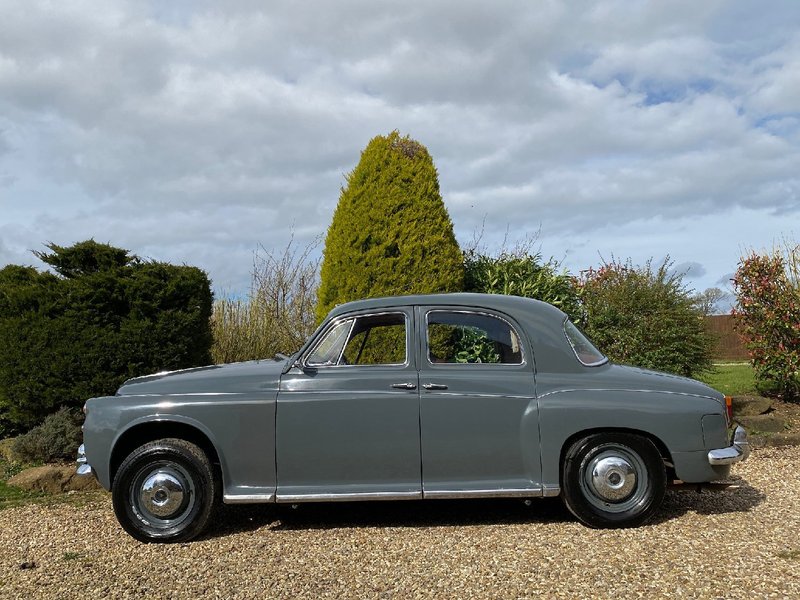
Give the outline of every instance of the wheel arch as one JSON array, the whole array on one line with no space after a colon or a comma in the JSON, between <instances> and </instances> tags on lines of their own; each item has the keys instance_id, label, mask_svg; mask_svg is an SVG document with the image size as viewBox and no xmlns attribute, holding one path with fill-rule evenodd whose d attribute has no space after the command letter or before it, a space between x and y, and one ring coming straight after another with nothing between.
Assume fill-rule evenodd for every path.
<instances>
[{"instance_id":1,"label":"wheel arch","mask_svg":"<svg viewBox=\"0 0 800 600\"><path fill-rule=\"evenodd\" d=\"M114 443L110 458L109 469L109 475L112 485L120 466L127 456L135 449L145 444L159 439L170 438L180 439L194 444L202 450L219 476L223 475L218 451L208 434L195 425L180 421L165 419L155 419L137 423L121 433Z\"/></svg>"},{"instance_id":2,"label":"wheel arch","mask_svg":"<svg viewBox=\"0 0 800 600\"><path fill-rule=\"evenodd\" d=\"M618 427L596 427L582 430L574 433L567 438L562 445L559 456L559 484L563 487L564 464L567 451L577 441L592 435L604 433L621 433L640 436L652 442L657 449L665 465L668 481L675 478L675 472L671 454L665 443L657 436L649 432L632 428Z\"/></svg>"}]
</instances>

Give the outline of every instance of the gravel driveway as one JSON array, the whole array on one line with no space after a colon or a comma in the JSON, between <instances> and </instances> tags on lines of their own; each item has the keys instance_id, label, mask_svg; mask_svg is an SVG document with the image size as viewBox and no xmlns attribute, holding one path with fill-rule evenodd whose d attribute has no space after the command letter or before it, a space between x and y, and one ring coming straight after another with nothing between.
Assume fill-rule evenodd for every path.
<instances>
[{"instance_id":1,"label":"gravel driveway","mask_svg":"<svg viewBox=\"0 0 800 600\"><path fill-rule=\"evenodd\" d=\"M800 597L800 447L757 449L748 461L736 468L739 486L720 493L670 492L654 523L634 530L593 531L576 523L557 500L540 500L527 507L520 501L475 501L305 505L296 510L254 507L225 510L220 525L201 541L173 546L140 544L124 534L116 523L107 494L97 495L86 505L27 506L0 512L0 597L5 598L226 598L355 597L408 598L637 597Z\"/></svg>"}]
</instances>

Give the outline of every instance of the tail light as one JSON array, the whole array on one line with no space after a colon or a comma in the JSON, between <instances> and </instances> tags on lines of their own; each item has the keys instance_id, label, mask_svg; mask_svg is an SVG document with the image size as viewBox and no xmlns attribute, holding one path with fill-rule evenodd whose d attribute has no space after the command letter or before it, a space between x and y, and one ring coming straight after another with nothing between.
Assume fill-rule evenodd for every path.
<instances>
[{"instance_id":1,"label":"tail light","mask_svg":"<svg viewBox=\"0 0 800 600\"><path fill-rule=\"evenodd\" d=\"M726 394L725 398L726 414L728 425L732 424L733 418L732 397Z\"/></svg>"}]
</instances>

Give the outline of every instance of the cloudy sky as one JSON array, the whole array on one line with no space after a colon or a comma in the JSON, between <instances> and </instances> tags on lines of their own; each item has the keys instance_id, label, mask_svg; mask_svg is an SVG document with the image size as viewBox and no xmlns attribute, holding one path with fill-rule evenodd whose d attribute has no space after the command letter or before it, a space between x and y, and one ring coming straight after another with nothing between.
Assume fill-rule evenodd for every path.
<instances>
[{"instance_id":1,"label":"cloudy sky","mask_svg":"<svg viewBox=\"0 0 800 600\"><path fill-rule=\"evenodd\" d=\"M575 272L614 257L641 262L670 256L696 290L726 284L743 249L769 247L783 236L800 238L800 2L684 1L378 1L132 1L108 0L57 2L0 0L0 263L41 265L30 252L49 240L62 245L89 238L128 248L140 256L201 266L208 271L218 292L244 293L256 246L282 250L292 233L301 245L325 233L343 183L370 137L396 129L426 144L438 168L442 193L460 241L467 244L482 227L488 246L540 233L541 250Z\"/></svg>"}]
</instances>

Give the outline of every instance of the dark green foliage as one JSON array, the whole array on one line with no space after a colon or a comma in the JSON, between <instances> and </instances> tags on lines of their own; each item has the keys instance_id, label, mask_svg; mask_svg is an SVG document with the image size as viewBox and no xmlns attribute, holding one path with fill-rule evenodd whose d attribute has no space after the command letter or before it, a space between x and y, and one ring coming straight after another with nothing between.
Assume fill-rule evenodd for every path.
<instances>
[{"instance_id":1,"label":"dark green foliage","mask_svg":"<svg viewBox=\"0 0 800 600\"><path fill-rule=\"evenodd\" d=\"M13 445L13 454L16 459L24 463L52 462L58 460L74 460L76 451L82 440L81 426L84 420L81 413L78 409L62 408L56 412L46 417L41 425L36 426L27 433L15 439Z\"/></svg>"},{"instance_id":2,"label":"dark green foliage","mask_svg":"<svg viewBox=\"0 0 800 600\"><path fill-rule=\"evenodd\" d=\"M581 297L588 315L583 329L612 361L689 376L694 376L710 368L713 342L708 335L703 324L703 312L697 306L689 291L683 286L681 274L670 273L668 260L655 270L649 261L643 266L635 267L629 262L623 263L615 261L585 273L581 281Z\"/></svg>"},{"instance_id":3,"label":"dark green foliage","mask_svg":"<svg viewBox=\"0 0 800 600\"><path fill-rule=\"evenodd\" d=\"M423 145L394 131L387 136L376 136L366 147L357 166L347 177L347 185L343 189L326 238L318 297L317 316L320 321L334 305L356 299L397 294L453 292L463 289L462 256L453 232L453 226L440 195L437 173L430 155Z\"/></svg>"},{"instance_id":4,"label":"dark green foliage","mask_svg":"<svg viewBox=\"0 0 800 600\"><path fill-rule=\"evenodd\" d=\"M503 251L497 258L473 251L465 253L465 291L472 292L522 296L547 302L566 312L575 323L583 322L583 309L579 298L576 284L572 276L565 272L558 272L559 265L552 260L546 263L541 262L541 255L522 250L517 252Z\"/></svg>"},{"instance_id":5,"label":"dark green foliage","mask_svg":"<svg viewBox=\"0 0 800 600\"><path fill-rule=\"evenodd\" d=\"M198 268L139 260L125 251L89 240L68 248L50 245L51 254L40 253L39 257L57 270L61 276L11 264L0 271L0 425L9 434L29 429L61 406L79 407L88 397L113 393L126 378L160 370L183 368L208 363L211 340L209 321L212 299L207 275Z\"/></svg>"}]
</instances>

